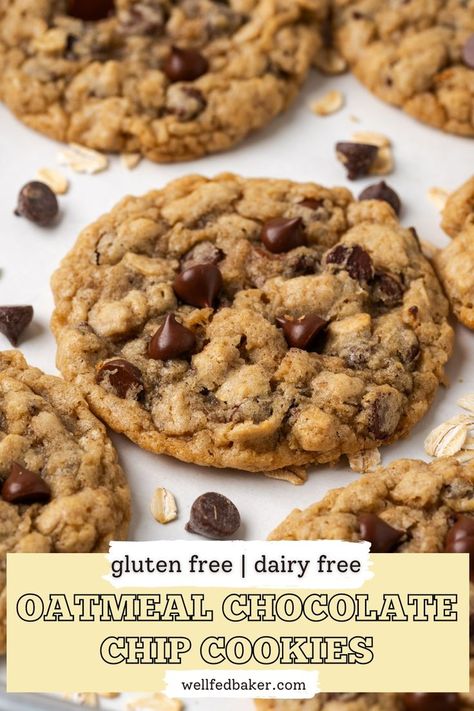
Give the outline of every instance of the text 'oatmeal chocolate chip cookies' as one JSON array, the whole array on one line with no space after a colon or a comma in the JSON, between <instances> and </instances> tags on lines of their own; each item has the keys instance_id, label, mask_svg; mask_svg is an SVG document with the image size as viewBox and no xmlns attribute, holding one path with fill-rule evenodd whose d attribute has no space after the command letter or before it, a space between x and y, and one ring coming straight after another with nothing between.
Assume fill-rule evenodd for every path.
<instances>
[{"instance_id":1,"label":"text 'oatmeal chocolate chip cookies'","mask_svg":"<svg viewBox=\"0 0 474 711\"><path fill-rule=\"evenodd\" d=\"M102 424L94 417L77 389L59 378L47 375L27 364L19 351L0 352L0 435L2 451L0 470L0 514L2 525L0 552L0 653L5 653L5 615L6 555L11 552L32 553L71 553L106 552L111 540L125 538L131 511L129 491L115 451Z\"/></svg>"},{"instance_id":2,"label":"text 'oatmeal chocolate chip cookies'","mask_svg":"<svg viewBox=\"0 0 474 711\"><path fill-rule=\"evenodd\" d=\"M322 48L322 27L327 15L328 0L252 0L248 2L208 0L62 0L13 0L3 4L0 13L0 99L27 125L55 139L106 152L140 153L157 162L187 160L227 149L266 124L288 107L309 71L313 57Z\"/></svg>"},{"instance_id":3,"label":"text 'oatmeal chocolate chip cookies'","mask_svg":"<svg viewBox=\"0 0 474 711\"><path fill-rule=\"evenodd\" d=\"M466 136L474 136L474 8L474 0L453 0L430 2L426 0L414 0L398 3L396 9L384 0L335 0L333 7L333 42L358 79L380 98L403 109L417 119L445 131Z\"/></svg>"},{"instance_id":4,"label":"text 'oatmeal chocolate chip cookies'","mask_svg":"<svg viewBox=\"0 0 474 711\"><path fill-rule=\"evenodd\" d=\"M267 179L245 179L228 173L212 179L188 176L140 198L129 197L83 232L53 278L56 309L51 323L58 343L58 366L66 378L78 384L96 415L144 448L203 465L271 472L327 462L393 441L407 434L431 404L451 350L452 332L447 320L448 306L439 283L413 232L400 226L390 205L380 200L356 201L347 189ZM276 233L267 229L277 221Z\"/></svg>"},{"instance_id":5,"label":"text 'oatmeal chocolate chip cookies'","mask_svg":"<svg viewBox=\"0 0 474 711\"><path fill-rule=\"evenodd\" d=\"M371 552L400 553L438 553L444 551L462 552L451 547L449 542L460 536L457 521L465 520L462 524L463 531L474 529L474 463L461 464L453 458L444 458L430 464L414 460L399 460L366 475L345 487L330 491L321 501L304 510L295 509L269 536L269 540L342 540L354 542L368 540L372 543ZM471 693L320 693L312 699L298 700L259 700L255 702L258 711L467 711L474 707ZM471 682L473 676L471 659Z\"/></svg>"},{"instance_id":6,"label":"text 'oatmeal chocolate chip cookies'","mask_svg":"<svg viewBox=\"0 0 474 711\"><path fill-rule=\"evenodd\" d=\"M474 330L474 177L472 177L450 196L444 208L442 225L446 232L453 238L450 244L442 250L438 250L434 258L434 262L454 312L459 321L469 328Z\"/></svg>"}]
</instances>

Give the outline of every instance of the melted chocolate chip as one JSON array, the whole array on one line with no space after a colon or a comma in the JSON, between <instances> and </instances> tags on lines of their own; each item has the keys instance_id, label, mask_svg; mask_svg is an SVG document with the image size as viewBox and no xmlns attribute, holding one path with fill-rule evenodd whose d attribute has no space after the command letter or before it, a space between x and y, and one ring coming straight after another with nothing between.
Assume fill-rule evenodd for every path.
<instances>
[{"instance_id":1,"label":"melted chocolate chip","mask_svg":"<svg viewBox=\"0 0 474 711\"><path fill-rule=\"evenodd\" d=\"M129 397L138 398L143 395L144 387L140 370L130 362L122 358L118 358L106 362L101 365L96 376L96 381L100 384L108 382L118 397L123 398Z\"/></svg>"},{"instance_id":2,"label":"melted chocolate chip","mask_svg":"<svg viewBox=\"0 0 474 711\"><path fill-rule=\"evenodd\" d=\"M12 463L8 478L4 481L1 492L1 495L4 501L14 504L20 504L47 503L51 497L51 491L49 485L37 474L23 467L17 463Z\"/></svg>"},{"instance_id":3,"label":"melted chocolate chip","mask_svg":"<svg viewBox=\"0 0 474 711\"><path fill-rule=\"evenodd\" d=\"M368 415L368 428L371 434L378 440L383 440L390 436L396 429L399 419L399 412L395 407L393 397L388 393L379 393L372 403Z\"/></svg>"},{"instance_id":4,"label":"melted chocolate chip","mask_svg":"<svg viewBox=\"0 0 474 711\"><path fill-rule=\"evenodd\" d=\"M404 532L396 529L391 526L378 516L372 513L359 514L358 520L361 539L371 543L371 553L385 553L392 552L398 545L404 536Z\"/></svg>"},{"instance_id":5,"label":"melted chocolate chip","mask_svg":"<svg viewBox=\"0 0 474 711\"><path fill-rule=\"evenodd\" d=\"M455 693L407 693L402 695L402 699L404 707L404 711L460 711L461 707L461 701L459 695Z\"/></svg>"},{"instance_id":6,"label":"melted chocolate chip","mask_svg":"<svg viewBox=\"0 0 474 711\"><path fill-rule=\"evenodd\" d=\"M209 64L206 58L198 51L194 49L183 49L173 46L166 60L163 68L166 75L171 82L186 81L193 81L207 72L209 68Z\"/></svg>"},{"instance_id":7,"label":"melted chocolate chip","mask_svg":"<svg viewBox=\"0 0 474 711\"><path fill-rule=\"evenodd\" d=\"M326 263L339 265L348 272L351 278L361 281L369 281L373 278L374 272L372 261L368 253L358 245L351 246L337 245L334 249L329 252L326 258Z\"/></svg>"},{"instance_id":8,"label":"melted chocolate chip","mask_svg":"<svg viewBox=\"0 0 474 711\"><path fill-rule=\"evenodd\" d=\"M41 226L47 226L53 223L58 215L59 209L58 201L54 192L44 183L37 181L33 181L26 184L21 190L18 197L18 202L15 214L25 217L29 220Z\"/></svg>"},{"instance_id":9,"label":"melted chocolate chip","mask_svg":"<svg viewBox=\"0 0 474 711\"><path fill-rule=\"evenodd\" d=\"M471 579L474 579L474 519L465 515L460 515L455 523L451 528L448 533L445 544L445 552L462 553L469 553L470 559L470 571Z\"/></svg>"},{"instance_id":10,"label":"melted chocolate chip","mask_svg":"<svg viewBox=\"0 0 474 711\"><path fill-rule=\"evenodd\" d=\"M180 324L172 314L168 314L163 323L153 336L149 344L148 351L149 358L160 360L166 360L180 357L192 351L196 343L195 337L191 330Z\"/></svg>"},{"instance_id":11,"label":"melted chocolate chip","mask_svg":"<svg viewBox=\"0 0 474 711\"><path fill-rule=\"evenodd\" d=\"M67 13L71 16L84 21L97 21L105 19L111 15L115 10L115 4L114 0L69 0Z\"/></svg>"},{"instance_id":12,"label":"melted chocolate chip","mask_svg":"<svg viewBox=\"0 0 474 711\"><path fill-rule=\"evenodd\" d=\"M204 241L198 243L185 254L183 256L181 260L181 270L184 270L192 266L199 264L218 264L223 259L224 255L223 251L218 248L211 241Z\"/></svg>"},{"instance_id":13,"label":"melted chocolate chip","mask_svg":"<svg viewBox=\"0 0 474 711\"><path fill-rule=\"evenodd\" d=\"M278 325L281 326L286 340L289 346L303 350L309 351L318 350L321 346L321 335L329 323L317 315L313 313L298 319L277 318Z\"/></svg>"},{"instance_id":14,"label":"melted chocolate chip","mask_svg":"<svg viewBox=\"0 0 474 711\"><path fill-rule=\"evenodd\" d=\"M261 233L261 240L269 251L273 253L278 253L287 252L298 247L306 245L306 239L303 222L300 218L288 218L280 217L268 221L263 225Z\"/></svg>"},{"instance_id":15,"label":"melted chocolate chip","mask_svg":"<svg viewBox=\"0 0 474 711\"><path fill-rule=\"evenodd\" d=\"M193 504L190 513L190 519L186 526L186 530L208 538L217 539L224 539L234 534L240 526L241 521L239 512L235 505L227 498L219 493L209 492L198 497Z\"/></svg>"},{"instance_id":16,"label":"melted chocolate chip","mask_svg":"<svg viewBox=\"0 0 474 711\"><path fill-rule=\"evenodd\" d=\"M375 304L379 304L391 308L401 304L403 297L403 290L402 286L396 277L385 272L378 272L374 277L372 289L372 300Z\"/></svg>"},{"instance_id":17,"label":"melted chocolate chip","mask_svg":"<svg viewBox=\"0 0 474 711\"><path fill-rule=\"evenodd\" d=\"M370 200L376 200L383 201L389 204L397 215L399 215L401 210L401 203L400 199L395 191L383 181L369 186L360 193L359 197L359 201Z\"/></svg>"},{"instance_id":18,"label":"melted chocolate chip","mask_svg":"<svg viewBox=\"0 0 474 711\"><path fill-rule=\"evenodd\" d=\"M465 43L462 50L462 58L465 65L470 68L474 70L474 34L471 34Z\"/></svg>"},{"instance_id":19,"label":"melted chocolate chip","mask_svg":"<svg viewBox=\"0 0 474 711\"><path fill-rule=\"evenodd\" d=\"M377 146L369 144L350 142L338 142L336 145L336 153L338 158L343 164L347 171L347 175L350 180L354 180L367 175L377 156L378 152Z\"/></svg>"},{"instance_id":20,"label":"melted chocolate chip","mask_svg":"<svg viewBox=\"0 0 474 711\"><path fill-rule=\"evenodd\" d=\"M0 306L0 332L4 334L15 348L19 339L26 327L31 323L33 316L33 307L28 305L23 305L19 306Z\"/></svg>"},{"instance_id":21,"label":"melted chocolate chip","mask_svg":"<svg viewBox=\"0 0 474 711\"><path fill-rule=\"evenodd\" d=\"M208 264L198 264L189 268L178 274L173 283L173 288L177 296L185 303L199 308L212 307L223 286L223 280L222 275L218 267L214 264L206 263Z\"/></svg>"},{"instance_id":22,"label":"melted chocolate chip","mask_svg":"<svg viewBox=\"0 0 474 711\"><path fill-rule=\"evenodd\" d=\"M323 199L307 198L306 198L297 203L300 205L308 208L312 210L316 210L321 207L324 203Z\"/></svg>"}]
</instances>

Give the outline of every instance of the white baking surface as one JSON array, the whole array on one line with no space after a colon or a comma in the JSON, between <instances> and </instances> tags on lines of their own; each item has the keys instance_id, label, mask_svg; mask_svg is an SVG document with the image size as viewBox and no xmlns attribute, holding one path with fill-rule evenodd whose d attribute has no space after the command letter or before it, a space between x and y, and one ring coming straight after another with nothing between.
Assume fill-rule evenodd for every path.
<instances>
[{"instance_id":1,"label":"white baking surface","mask_svg":"<svg viewBox=\"0 0 474 711\"><path fill-rule=\"evenodd\" d=\"M352 182L345 180L345 171L335 157L335 142L349 139L354 131L368 130L381 132L392 139L396 162L395 172L387 178L403 200L402 224L415 226L421 238L440 246L449 242L439 227L440 215L426 195L429 187L456 188L474 172L474 141L447 135L423 125L373 97L350 76L326 78L313 72L302 93L287 113L231 151L189 163L159 165L144 161L134 171L128 171L113 157L109 171L93 176L81 176L61 167L71 181L69 194L60 198L62 218L58 226L45 230L13 215L18 191L42 167L57 167L56 155L62 146L31 131L15 120L4 107L0 107L0 304L34 304L35 318L19 347L30 362L48 372L55 373L55 343L48 326L53 304L48 280L61 259L72 246L79 231L129 193L137 195L165 185L170 180L192 172L212 176L223 171L233 171L245 176L264 176L319 182L327 186L346 185L357 194L375 178ZM262 539L295 507L304 507L322 497L327 490L356 479L345 463L333 468L323 467L313 469L306 484L298 487L252 474L202 468L145 452L121 436L113 436L130 483L133 499L133 516L130 537L135 540L188 538L184 529L189 509L196 496L212 489L230 497L240 509L243 522L239 537L246 539ZM430 412L407 439L382 451L384 464L400 457L424 457L423 439L435 425L458 412L456 401L464 393L474 391L474 336L457 325L455 354L448 367L450 388L441 389ZM156 523L148 510L152 493L157 486L165 486L173 492L179 505L179 518L164 527ZM331 89L340 89L346 96L346 108L328 118L317 117L308 109L308 102ZM221 711L224 702L217 700L188 700L186 710ZM225 701L226 711L250 711L251 701ZM112 704L102 701L102 707L125 708L123 697ZM10 347L0 334L0 349Z\"/></svg>"}]
</instances>

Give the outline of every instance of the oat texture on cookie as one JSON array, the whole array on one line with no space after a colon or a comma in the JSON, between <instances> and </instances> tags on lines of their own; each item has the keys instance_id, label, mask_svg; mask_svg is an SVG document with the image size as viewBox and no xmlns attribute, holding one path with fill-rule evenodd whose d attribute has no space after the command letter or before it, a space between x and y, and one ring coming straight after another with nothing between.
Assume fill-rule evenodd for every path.
<instances>
[{"instance_id":1,"label":"oat texture on cookie","mask_svg":"<svg viewBox=\"0 0 474 711\"><path fill-rule=\"evenodd\" d=\"M212 179L189 175L141 198L127 198L85 230L52 279L56 308L51 323L58 342L57 364L66 378L78 384L97 416L145 448L199 464L256 471L271 471L336 460L341 456L391 442L408 433L429 407L451 350L452 332L447 320L447 303L433 270L421 252L415 231L401 228L390 205L384 201L355 201L346 189L266 179L244 179L228 173Z\"/></svg>"},{"instance_id":2,"label":"oat texture on cookie","mask_svg":"<svg viewBox=\"0 0 474 711\"><path fill-rule=\"evenodd\" d=\"M474 463L461 464L453 458L445 458L429 464L414 460L399 460L342 488L331 491L319 502L304 510L294 510L270 535L271 540L303 540L334 539L352 541L369 540L373 552L396 553L411 553L467 552L474 556L474 547L466 532L474 530L474 507L472 499L474 487ZM258 711L467 711L474 708L474 693L321 693L311 699L299 700L260 700L256 702ZM471 637L471 679L474 679L473 642Z\"/></svg>"},{"instance_id":3,"label":"oat texture on cookie","mask_svg":"<svg viewBox=\"0 0 474 711\"><path fill-rule=\"evenodd\" d=\"M437 252L434 261L456 317L469 328L474 329L474 177L473 176L449 197L443 212L442 226L453 239L446 248Z\"/></svg>"},{"instance_id":4,"label":"oat texture on cookie","mask_svg":"<svg viewBox=\"0 0 474 711\"><path fill-rule=\"evenodd\" d=\"M130 513L129 491L115 451L102 424L91 413L85 401L75 387L28 365L18 351L0 352L0 474L1 478L0 513L0 652L5 652L6 580L6 554L15 552L28 553L78 553L107 551L110 540L126 537Z\"/></svg>"},{"instance_id":5,"label":"oat texture on cookie","mask_svg":"<svg viewBox=\"0 0 474 711\"><path fill-rule=\"evenodd\" d=\"M415 118L445 131L467 136L474 136L474 0L417 0L389 2L382 0L334 0L334 42L359 80L383 100L400 107Z\"/></svg>"},{"instance_id":6,"label":"oat texture on cookie","mask_svg":"<svg viewBox=\"0 0 474 711\"><path fill-rule=\"evenodd\" d=\"M228 148L284 110L297 92L321 43L319 28L326 17L326 0L201 0L103 0L95 4L84 0L16 0L0 2L0 98L29 126L56 139L80 144L103 151L141 154L162 162L188 159Z\"/></svg>"}]
</instances>

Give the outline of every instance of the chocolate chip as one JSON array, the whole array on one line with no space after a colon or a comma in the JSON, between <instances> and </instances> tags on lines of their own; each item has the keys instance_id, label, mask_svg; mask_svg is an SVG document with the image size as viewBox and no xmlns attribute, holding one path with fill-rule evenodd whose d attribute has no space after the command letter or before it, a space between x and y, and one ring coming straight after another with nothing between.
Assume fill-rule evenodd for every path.
<instances>
[{"instance_id":1,"label":"chocolate chip","mask_svg":"<svg viewBox=\"0 0 474 711\"><path fill-rule=\"evenodd\" d=\"M376 145L352 142L338 142L336 145L336 153L339 160L346 167L347 175L350 180L354 180L367 175L378 154L378 149Z\"/></svg>"},{"instance_id":2,"label":"chocolate chip","mask_svg":"<svg viewBox=\"0 0 474 711\"><path fill-rule=\"evenodd\" d=\"M327 254L326 259L326 263L339 265L348 272L351 278L361 281L370 281L374 275L374 271L372 261L368 253L358 245L351 246L337 245L332 251Z\"/></svg>"},{"instance_id":3,"label":"chocolate chip","mask_svg":"<svg viewBox=\"0 0 474 711\"><path fill-rule=\"evenodd\" d=\"M390 393L386 392L377 395L371 405L368 415L368 429L375 438L379 440L383 440L390 436L395 430L399 422L400 414L393 397Z\"/></svg>"},{"instance_id":4,"label":"chocolate chip","mask_svg":"<svg viewBox=\"0 0 474 711\"><path fill-rule=\"evenodd\" d=\"M181 269L184 270L197 264L218 264L223 259L224 255L223 251L218 248L211 241L204 241L198 243L185 254L183 256L181 260Z\"/></svg>"},{"instance_id":5,"label":"chocolate chip","mask_svg":"<svg viewBox=\"0 0 474 711\"><path fill-rule=\"evenodd\" d=\"M150 358L160 360L166 360L180 357L190 352L195 347L196 341L195 337L191 330L180 324L172 314L168 314L165 319L164 322L156 332L149 343L148 354Z\"/></svg>"},{"instance_id":6,"label":"chocolate chip","mask_svg":"<svg viewBox=\"0 0 474 711\"><path fill-rule=\"evenodd\" d=\"M465 65L470 68L474 70L474 34L471 34L465 43L463 47L462 54L462 58Z\"/></svg>"},{"instance_id":7,"label":"chocolate chip","mask_svg":"<svg viewBox=\"0 0 474 711\"><path fill-rule=\"evenodd\" d=\"M192 86L176 84L169 87L166 99L166 107L168 111L176 116L181 121L188 121L198 116L207 107L207 102L202 92Z\"/></svg>"},{"instance_id":8,"label":"chocolate chip","mask_svg":"<svg viewBox=\"0 0 474 711\"><path fill-rule=\"evenodd\" d=\"M27 326L31 323L33 316L33 307L28 305L22 305L18 306L0 306L0 332L4 334L13 346L17 346L18 340Z\"/></svg>"},{"instance_id":9,"label":"chocolate chip","mask_svg":"<svg viewBox=\"0 0 474 711\"><path fill-rule=\"evenodd\" d=\"M214 264L198 264L189 268L178 274L173 283L173 288L177 296L184 302L196 307L212 307L223 285L222 275L218 267Z\"/></svg>"},{"instance_id":10,"label":"chocolate chip","mask_svg":"<svg viewBox=\"0 0 474 711\"><path fill-rule=\"evenodd\" d=\"M316 314L313 313L298 319L277 318L277 323L282 327L285 338L289 346L303 350L310 351L316 350L321 344L321 335L329 323Z\"/></svg>"},{"instance_id":11,"label":"chocolate chip","mask_svg":"<svg viewBox=\"0 0 474 711\"><path fill-rule=\"evenodd\" d=\"M370 200L376 200L383 201L389 204L397 215L399 215L401 210L401 203L400 199L395 191L383 181L369 186L362 191L359 196L359 201Z\"/></svg>"},{"instance_id":12,"label":"chocolate chip","mask_svg":"<svg viewBox=\"0 0 474 711\"><path fill-rule=\"evenodd\" d=\"M96 381L100 384L109 384L117 396L121 398L131 397L136 398L140 397L144 391L144 387L140 370L130 362L122 358L118 358L106 362L101 365L96 376Z\"/></svg>"},{"instance_id":13,"label":"chocolate chip","mask_svg":"<svg viewBox=\"0 0 474 711\"><path fill-rule=\"evenodd\" d=\"M403 290L402 286L396 277L385 272L380 272L375 274L372 289L372 301L376 304L380 304L387 307L392 308L400 304L403 298Z\"/></svg>"},{"instance_id":14,"label":"chocolate chip","mask_svg":"<svg viewBox=\"0 0 474 711\"><path fill-rule=\"evenodd\" d=\"M55 220L58 214L59 210L58 202L55 193L45 184L38 181L33 181L26 184L21 190L18 197L18 202L15 214L25 217L31 221L41 226L48 226Z\"/></svg>"},{"instance_id":15,"label":"chocolate chip","mask_svg":"<svg viewBox=\"0 0 474 711\"><path fill-rule=\"evenodd\" d=\"M1 495L4 501L14 504L20 504L47 503L51 497L51 491L49 485L37 474L23 467L17 463L12 463L8 478L4 481L1 492Z\"/></svg>"},{"instance_id":16,"label":"chocolate chip","mask_svg":"<svg viewBox=\"0 0 474 711\"><path fill-rule=\"evenodd\" d=\"M278 253L287 252L295 248L306 245L306 239L303 222L300 218L289 218L279 217L268 221L263 225L261 233L261 240L269 251L273 253Z\"/></svg>"},{"instance_id":17,"label":"chocolate chip","mask_svg":"<svg viewBox=\"0 0 474 711\"><path fill-rule=\"evenodd\" d=\"M359 514L358 520L361 539L371 543L371 553L385 553L392 552L400 542L404 536L404 532L396 529L391 526L378 516L372 513Z\"/></svg>"},{"instance_id":18,"label":"chocolate chip","mask_svg":"<svg viewBox=\"0 0 474 711\"><path fill-rule=\"evenodd\" d=\"M455 523L451 528L448 533L445 544L444 552L463 553L469 553L470 557L470 571L471 579L474 579L474 519L465 515L460 515Z\"/></svg>"},{"instance_id":19,"label":"chocolate chip","mask_svg":"<svg viewBox=\"0 0 474 711\"><path fill-rule=\"evenodd\" d=\"M310 198L306 198L297 203L300 205L306 207L310 209L315 210L321 207L324 203L325 202L321 199Z\"/></svg>"},{"instance_id":20,"label":"chocolate chip","mask_svg":"<svg viewBox=\"0 0 474 711\"><path fill-rule=\"evenodd\" d=\"M406 693L402 695L404 711L459 711L462 707L459 695L455 693Z\"/></svg>"},{"instance_id":21,"label":"chocolate chip","mask_svg":"<svg viewBox=\"0 0 474 711\"><path fill-rule=\"evenodd\" d=\"M235 533L240 526L241 521L239 512L235 505L227 498L219 493L209 492L198 497L193 504L190 513L190 519L186 526L187 531L201 535L208 538L217 539L223 539L228 537Z\"/></svg>"},{"instance_id":22,"label":"chocolate chip","mask_svg":"<svg viewBox=\"0 0 474 711\"><path fill-rule=\"evenodd\" d=\"M164 71L166 75L171 82L186 81L191 81L195 80L207 72L209 68L209 64L207 60L199 51L192 49L183 49L173 46L164 64Z\"/></svg>"},{"instance_id":23,"label":"chocolate chip","mask_svg":"<svg viewBox=\"0 0 474 711\"><path fill-rule=\"evenodd\" d=\"M115 9L115 4L114 0L69 0L67 13L71 16L84 21L97 21L105 19L113 13Z\"/></svg>"}]
</instances>

